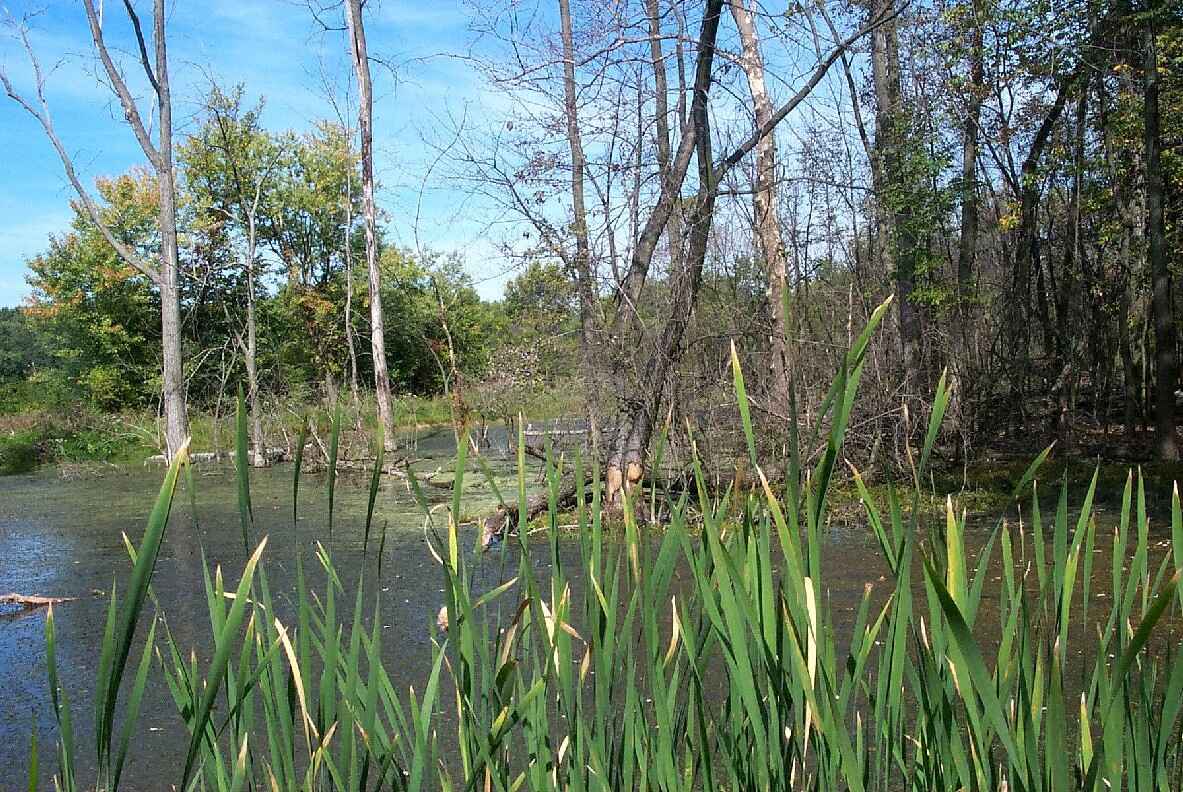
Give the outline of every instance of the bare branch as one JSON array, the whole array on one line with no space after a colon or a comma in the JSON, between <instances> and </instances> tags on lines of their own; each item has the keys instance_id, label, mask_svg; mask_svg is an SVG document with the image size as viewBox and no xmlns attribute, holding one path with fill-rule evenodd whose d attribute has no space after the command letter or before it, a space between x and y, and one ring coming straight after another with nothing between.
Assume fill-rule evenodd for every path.
<instances>
[{"instance_id":1,"label":"bare branch","mask_svg":"<svg viewBox=\"0 0 1183 792\"><path fill-rule=\"evenodd\" d=\"M97 52L109 79L120 101L126 120L131 127L144 153L153 165L159 167L160 154L152 142L135 101L120 71L110 55L105 42L101 21L95 9L94 0L83 0L92 36ZM158 40L164 23L159 20L156 26ZM157 49L158 67L162 52ZM153 75L152 82L156 87L156 81Z\"/></svg>"},{"instance_id":2,"label":"bare branch","mask_svg":"<svg viewBox=\"0 0 1183 792\"><path fill-rule=\"evenodd\" d=\"M56 132L44 91L44 74L24 27L19 27L18 35L25 49L34 73L37 105L20 93L13 84L4 68L0 65L0 81L7 95L39 122L47 138L57 153L62 164L66 177L75 191L88 217L123 261L154 282L159 284L160 270L116 238L109 225L103 219L98 205L84 186L78 176L71 157Z\"/></svg>"},{"instance_id":3,"label":"bare branch","mask_svg":"<svg viewBox=\"0 0 1183 792\"><path fill-rule=\"evenodd\" d=\"M759 126L751 136L724 158L717 163L714 169L713 180L717 185L727 171L739 162L758 145L761 139L765 137L807 97L824 77L830 68L847 50L850 46L875 29L899 15L907 3L905 2L898 7L877 16L834 47L824 60L819 63L805 83L788 101L781 105L767 122Z\"/></svg>"},{"instance_id":4,"label":"bare branch","mask_svg":"<svg viewBox=\"0 0 1183 792\"><path fill-rule=\"evenodd\" d=\"M132 5L130 0L124 0L125 9L132 23L141 57L141 61L147 77L154 90L159 94L160 88L152 68L146 47L146 43L143 34L139 18Z\"/></svg>"}]
</instances>

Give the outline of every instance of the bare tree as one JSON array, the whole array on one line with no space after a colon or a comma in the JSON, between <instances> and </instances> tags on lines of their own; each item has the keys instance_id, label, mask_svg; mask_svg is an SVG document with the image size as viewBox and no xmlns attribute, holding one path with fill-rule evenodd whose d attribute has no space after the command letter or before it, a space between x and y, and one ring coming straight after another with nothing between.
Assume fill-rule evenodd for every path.
<instances>
[{"instance_id":1,"label":"bare tree","mask_svg":"<svg viewBox=\"0 0 1183 792\"><path fill-rule=\"evenodd\" d=\"M35 100L21 94L1 67L0 80L8 96L33 116L39 123L59 157L67 177L88 217L123 261L150 279L160 293L163 370L162 402L165 419L166 454L170 459L188 437L178 278L178 256L170 85L166 45L164 0L154 0L151 55L138 14L129 0L123 4L133 29L142 68L155 98L157 135L155 143L120 69L111 55L104 36L103 19L92 0L82 0L94 47L111 87L119 101L125 119L155 173L159 192L160 261L152 263L118 240L102 216L99 206L78 176L71 156L55 130L45 92L45 76L24 24L17 31L28 56L35 78Z\"/></svg>"},{"instance_id":2,"label":"bare tree","mask_svg":"<svg viewBox=\"0 0 1183 792\"><path fill-rule=\"evenodd\" d=\"M513 115L478 138L461 139L458 179L533 226L526 255L554 255L576 277L585 250L605 265L607 287L596 300L600 321L596 364L607 382L601 425L607 504L615 508L644 475L650 443L661 417L680 411L678 393L686 381L685 363L695 343L694 325L719 197L741 194L730 186L729 176L742 162L761 161L770 187L775 178L775 153L765 142L781 122L811 94L845 50L879 22L878 17L848 37L835 36L831 49L818 51L816 63L793 81L794 93L777 107L768 99L754 125L732 129L724 111L717 129L709 112L716 102L735 102L751 113L748 103L735 92L733 71L716 67L716 42L724 6L722 0L706 0L696 34L674 36L673 58L685 48L694 58L688 108L672 108L671 83L668 73L671 50L662 24L672 12L681 31L689 3L648 0L624 8L587 1L586 16L575 14L571 0L560 1L557 36L548 36L539 17L531 17L525 28L497 2L477 9L477 28L506 45L504 60L477 62L495 85L515 98ZM762 213L767 230L777 230L774 210ZM717 141L729 142L722 157L712 153ZM760 198L771 207L776 197L768 192ZM593 192L600 205L593 210L587 200ZM783 241L775 248L787 263Z\"/></svg>"},{"instance_id":3,"label":"bare tree","mask_svg":"<svg viewBox=\"0 0 1183 792\"><path fill-rule=\"evenodd\" d=\"M724 156L712 160L708 102L722 0L707 0L699 38L689 122L668 173L661 182L661 192L634 245L629 275L639 274L641 282L649 268L660 237L678 201L691 159L697 159L698 189L688 212L689 237L685 263L671 275L670 304L649 354L640 368L641 378L630 390L618 392L622 407L605 475L606 504L619 505L623 493L639 483L644 473L644 459L672 379L686 351L685 332L697 302L716 199L726 176L759 146L766 137L808 97L851 44L885 24L893 24L896 12L890 4L875 11L868 23L842 41L836 41L791 96ZM627 309L638 300L624 287L617 294L618 311Z\"/></svg>"},{"instance_id":4,"label":"bare tree","mask_svg":"<svg viewBox=\"0 0 1183 792\"><path fill-rule=\"evenodd\" d=\"M872 70L876 100L875 151L882 180L876 187L880 210L879 219L882 247L880 254L888 271L894 272L901 350L903 361L905 394L914 395L919 382L921 350L920 316L912 296L915 285L918 245L912 225L912 208L904 192L908 177L905 161L909 122L901 99L901 80L897 20L891 17L872 32ZM874 16L890 15L895 0L876 0Z\"/></svg>"},{"instance_id":5,"label":"bare tree","mask_svg":"<svg viewBox=\"0 0 1183 792\"><path fill-rule=\"evenodd\" d=\"M761 139L756 148L756 176L753 197L754 222L767 273L768 297L772 319L769 338L767 398L770 404L782 407L789 402L789 350L786 343L787 327L785 312L785 298L787 258L777 211L777 153L775 135L770 133ZM761 127L771 120L773 108L766 85L764 61L752 11L745 0L732 0L731 9L740 37L742 49L739 62L745 74L752 100L756 127Z\"/></svg>"},{"instance_id":6,"label":"bare tree","mask_svg":"<svg viewBox=\"0 0 1183 792\"><path fill-rule=\"evenodd\" d=\"M362 174L363 205L371 319L371 338L378 417L383 428L384 442L389 449L394 446L394 422L385 347L381 289L381 273L377 245L377 224L373 167L373 106L372 83L363 17L363 0L345 0L345 7L350 46L358 88L358 125Z\"/></svg>"},{"instance_id":7,"label":"bare tree","mask_svg":"<svg viewBox=\"0 0 1183 792\"><path fill-rule=\"evenodd\" d=\"M570 4L569 0L559 0L563 59L564 111L571 162L571 197L573 220L571 227L575 242L575 253L570 263L575 278L579 303L582 372L587 396L586 410L589 436L594 457L600 454L600 436L598 414L599 377L596 362L597 323L595 313L596 293L593 279L584 183L586 162L580 131L575 76L575 56Z\"/></svg>"}]
</instances>

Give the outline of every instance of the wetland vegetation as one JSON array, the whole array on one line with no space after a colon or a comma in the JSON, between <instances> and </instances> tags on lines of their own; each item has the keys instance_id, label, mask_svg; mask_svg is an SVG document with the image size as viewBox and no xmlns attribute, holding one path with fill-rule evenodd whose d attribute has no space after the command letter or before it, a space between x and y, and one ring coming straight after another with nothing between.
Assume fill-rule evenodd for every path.
<instances>
[{"instance_id":1,"label":"wetland vegetation","mask_svg":"<svg viewBox=\"0 0 1183 792\"><path fill-rule=\"evenodd\" d=\"M1183 519L1179 499L1179 258L1183 235L1183 12L1169 0L822 0L778 6L751 0L468 0L411 7L397 0L309 0L302 5L81 0L68 8L2 12L0 149L11 149L0 194L0 430L0 789L201 791L528 790L1094 791L1183 789ZM62 175L46 198L45 156Z\"/></svg>"}]
</instances>

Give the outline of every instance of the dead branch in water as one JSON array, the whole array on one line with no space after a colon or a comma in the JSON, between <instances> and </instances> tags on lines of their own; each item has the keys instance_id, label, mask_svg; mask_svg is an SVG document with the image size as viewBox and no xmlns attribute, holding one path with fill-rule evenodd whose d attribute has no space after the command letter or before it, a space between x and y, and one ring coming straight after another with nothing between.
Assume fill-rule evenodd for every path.
<instances>
[{"instance_id":1,"label":"dead branch in water","mask_svg":"<svg viewBox=\"0 0 1183 792\"><path fill-rule=\"evenodd\" d=\"M30 595L24 595L13 592L4 594L0 594L0 604L5 604L16 605L22 609L31 609L45 607L75 600L77 598L69 597L49 597Z\"/></svg>"},{"instance_id":2,"label":"dead branch in water","mask_svg":"<svg viewBox=\"0 0 1183 792\"><path fill-rule=\"evenodd\" d=\"M519 517L519 504L507 504L498 507L494 513L482 521L482 534L481 547L485 551L498 540L504 538L505 533L516 523ZM556 508L563 510L575 505L577 498L577 489L574 477L569 475L560 482ZM549 492L543 491L527 501L524 520L528 523L539 515L547 510L549 503Z\"/></svg>"}]
</instances>

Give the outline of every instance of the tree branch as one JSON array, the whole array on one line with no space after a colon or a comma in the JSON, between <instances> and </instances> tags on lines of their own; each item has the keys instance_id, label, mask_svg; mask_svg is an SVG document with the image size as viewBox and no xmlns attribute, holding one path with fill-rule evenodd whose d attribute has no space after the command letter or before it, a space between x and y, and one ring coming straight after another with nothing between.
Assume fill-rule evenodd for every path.
<instances>
[{"instance_id":1,"label":"tree branch","mask_svg":"<svg viewBox=\"0 0 1183 792\"><path fill-rule=\"evenodd\" d=\"M715 165L713 179L716 185L720 183L723 176L757 146L761 140L766 136L806 98L823 78L831 67L847 50L850 46L870 32L899 15L907 3L905 2L898 7L871 20L846 39L836 45L826 58L816 67L804 85L763 124L759 126L751 136Z\"/></svg>"},{"instance_id":2,"label":"tree branch","mask_svg":"<svg viewBox=\"0 0 1183 792\"><path fill-rule=\"evenodd\" d=\"M139 49L142 64L148 79L154 90L159 94L160 88L152 68L150 62L139 18L135 11L130 0L124 0L125 9L132 23Z\"/></svg>"},{"instance_id":3,"label":"tree branch","mask_svg":"<svg viewBox=\"0 0 1183 792\"><path fill-rule=\"evenodd\" d=\"M123 108L125 118L131 127L143 151L151 163L159 169L160 155L147 132L138 108L118 68L112 59L106 46L100 20L95 9L94 0L83 0L94 44L99 57ZM154 86L159 90L155 77L149 74ZM133 15L133 21L139 35L139 26Z\"/></svg>"},{"instance_id":4,"label":"tree branch","mask_svg":"<svg viewBox=\"0 0 1183 792\"><path fill-rule=\"evenodd\" d=\"M83 185L75 169L72 159L56 132L44 92L44 75L25 28L21 27L17 33L27 53L34 74L36 95L39 108L17 90L4 69L0 66L0 82L9 98L18 104L39 122L46 136L58 155L67 178L77 195L88 217L111 247L115 250L122 260L155 283L159 283L160 275L159 269L116 238L108 223L103 220L98 205Z\"/></svg>"}]
</instances>

